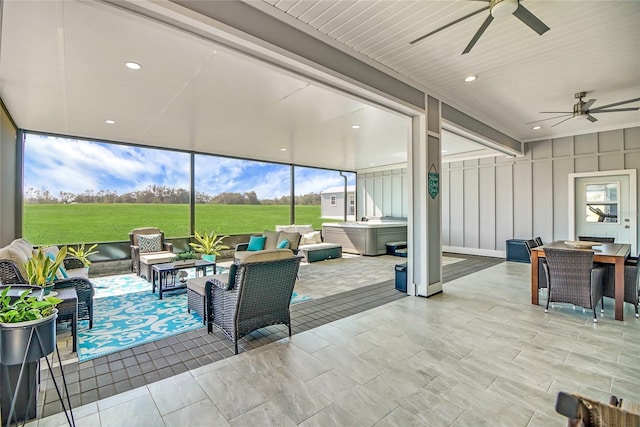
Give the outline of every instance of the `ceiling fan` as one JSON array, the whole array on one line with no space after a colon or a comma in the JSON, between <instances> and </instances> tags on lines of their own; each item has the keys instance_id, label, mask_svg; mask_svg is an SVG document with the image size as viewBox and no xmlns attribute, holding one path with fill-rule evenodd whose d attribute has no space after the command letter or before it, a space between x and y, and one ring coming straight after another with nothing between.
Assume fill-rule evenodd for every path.
<instances>
[{"instance_id":1,"label":"ceiling fan","mask_svg":"<svg viewBox=\"0 0 640 427\"><path fill-rule=\"evenodd\" d=\"M579 119L582 118L594 123L598 119L591 115L594 114L613 112L634 111L640 110L640 107L610 108L613 107L640 101L640 98L636 98L609 104L595 108L590 108L597 99L590 99L585 102L582 98L586 96L586 92L577 92L574 97L579 100L573 107L573 112L563 111L564 112L555 111L549 111L539 112L542 114L561 114L560 116L556 116L527 123L525 124L530 124L542 121L555 119L568 116L568 117L550 126L550 127L554 127L564 122L573 118Z\"/></svg>"},{"instance_id":2,"label":"ceiling fan","mask_svg":"<svg viewBox=\"0 0 640 427\"><path fill-rule=\"evenodd\" d=\"M488 9L490 13L480 27L462 53L463 54L470 52L473 47L481 36L485 31L494 18L499 18L513 14L513 15L540 35L551 29L523 6L520 4L520 0L476 0L490 3L489 5L467 15L453 21L433 31L410 42L410 44L414 44L426 38Z\"/></svg>"}]
</instances>

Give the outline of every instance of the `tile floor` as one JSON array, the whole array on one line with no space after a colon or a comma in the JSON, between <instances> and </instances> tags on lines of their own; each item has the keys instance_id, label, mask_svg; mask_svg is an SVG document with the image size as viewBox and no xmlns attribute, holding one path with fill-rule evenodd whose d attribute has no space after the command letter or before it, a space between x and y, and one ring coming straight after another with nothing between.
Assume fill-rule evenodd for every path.
<instances>
[{"instance_id":1,"label":"tile floor","mask_svg":"<svg viewBox=\"0 0 640 427\"><path fill-rule=\"evenodd\" d=\"M625 323L612 320L612 303L599 323L594 325L588 313L560 304L545 314L543 307L529 304L529 264L504 262L445 283L443 293L427 299L404 297L265 345L200 367L190 367L158 381L78 407L74 411L78 426L196 426L200 425L265 426L403 426L410 425L449 426L566 426L566 420L554 412L555 395L561 390L579 392L604 401L612 394L640 402L640 323L627 305ZM66 425L63 413L29 423L40 427Z\"/></svg>"}]
</instances>

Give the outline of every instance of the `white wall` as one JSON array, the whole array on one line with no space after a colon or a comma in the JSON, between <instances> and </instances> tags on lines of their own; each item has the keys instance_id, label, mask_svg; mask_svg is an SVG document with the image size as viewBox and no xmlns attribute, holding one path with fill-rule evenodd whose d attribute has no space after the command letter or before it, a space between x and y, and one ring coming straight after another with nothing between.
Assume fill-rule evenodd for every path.
<instances>
[{"instance_id":1,"label":"white wall","mask_svg":"<svg viewBox=\"0 0 640 427\"><path fill-rule=\"evenodd\" d=\"M358 218L365 216L370 217L376 217L387 216L408 218L408 197L407 171L406 167L399 168L395 168L368 172L359 172L357 176L357 195L356 199L357 207L356 213Z\"/></svg>"},{"instance_id":2,"label":"white wall","mask_svg":"<svg viewBox=\"0 0 640 427\"><path fill-rule=\"evenodd\" d=\"M524 157L499 157L448 163L444 163L442 168L443 214L442 242L444 251L499 256L505 257L506 239L541 236L544 242L568 238L568 177L570 173L590 172L640 168L640 127L526 143Z\"/></svg>"}]
</instances>

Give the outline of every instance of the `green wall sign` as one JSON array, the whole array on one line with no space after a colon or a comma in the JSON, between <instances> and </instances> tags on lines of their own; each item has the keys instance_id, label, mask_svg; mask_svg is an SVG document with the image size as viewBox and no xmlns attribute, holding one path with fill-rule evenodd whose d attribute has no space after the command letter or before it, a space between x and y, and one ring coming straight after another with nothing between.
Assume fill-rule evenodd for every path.
<instances>
[{"instance_id":1,"label":"green wall sign","mask_svg":"<svg viewBox=\"0 0 640 427\"><path fill-rule=\"evenodd\" d=\"M432 199L435 199L439 193L439 174L436 169L434 164L432 164L429 170L428 175L428 192Z\"/></svg>"}]
</instances>

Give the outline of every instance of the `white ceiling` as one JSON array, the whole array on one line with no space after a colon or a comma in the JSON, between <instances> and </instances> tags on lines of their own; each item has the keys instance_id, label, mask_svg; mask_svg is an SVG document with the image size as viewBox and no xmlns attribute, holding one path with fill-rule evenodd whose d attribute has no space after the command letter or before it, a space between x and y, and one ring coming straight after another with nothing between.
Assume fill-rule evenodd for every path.
<instances>
[{"instance_id":1,"label":"white ceiling","mask_svg":"<svg viewBox=\"0 0 640 427\"><path fill-rule=\"evenodd\" d=\"M2 30L0 42L0 95L17 125L29 130L181 149L344 170L357 170L405 162L410 129L409 118L215 44L211 41L102 2L72 1L6 1L2 2ZM524 123L546 117L537 111L570 111L576 91L588 91L596 106L640 96L640 1L529 1L522 3L552 29L540 37L513 17L493 22L469 55L460 54L486 15L480 14L412 46L408 41L485 5L475 1L250 1L253 6L381 67L514 138L521 141L640 125L640 112L600 114L597 122L573 121L534 132ZM144 68L136 72L123 67L128 59L141 63ZM452 155L455 141L444 131L443 140ZM478 81L468 84L461 83L467 74L478 74ZM116 125L106 125L105 119L115 119Z\"/></svg>"}]
</instances>

